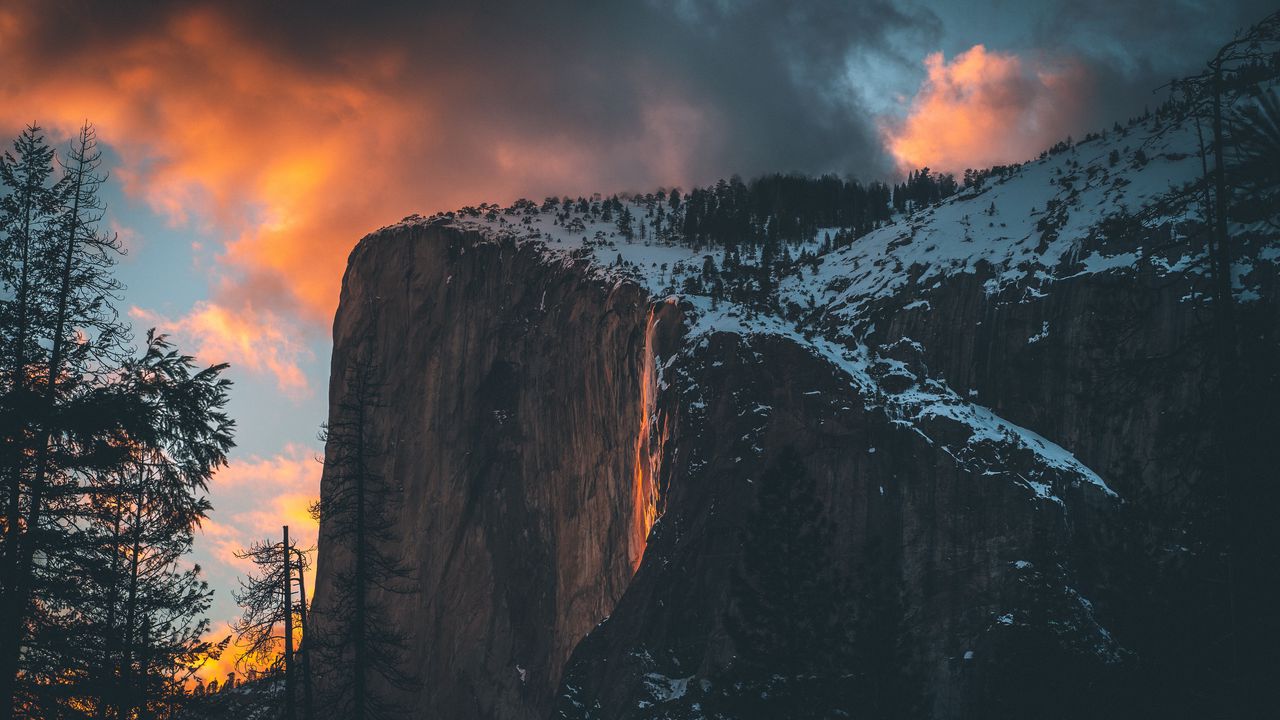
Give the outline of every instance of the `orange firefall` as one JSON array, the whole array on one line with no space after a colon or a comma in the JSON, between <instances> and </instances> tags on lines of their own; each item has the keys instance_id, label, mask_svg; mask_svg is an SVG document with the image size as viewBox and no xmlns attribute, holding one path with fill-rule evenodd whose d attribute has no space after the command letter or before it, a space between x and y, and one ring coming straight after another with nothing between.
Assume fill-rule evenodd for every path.
<instances>
[{"instance_id":1,"label":"orange firefall","mask_svg":"<svg viewBox=\"0 0 1280 720\"><path fill-rule=\"evenodd\" d=\"M651 445L651 427L654 399L653 387L655 370L653 349L654 321L654 311L651 307L646 320L645 339L643 351L640 396L641 411L640 426L636 441L633 477L633 503L631 536L629 545L633 572L638 569L644 553L649 533L656 519L657 511L657 485L654 476L654 462Z\"/></svg>"}]
</instances>

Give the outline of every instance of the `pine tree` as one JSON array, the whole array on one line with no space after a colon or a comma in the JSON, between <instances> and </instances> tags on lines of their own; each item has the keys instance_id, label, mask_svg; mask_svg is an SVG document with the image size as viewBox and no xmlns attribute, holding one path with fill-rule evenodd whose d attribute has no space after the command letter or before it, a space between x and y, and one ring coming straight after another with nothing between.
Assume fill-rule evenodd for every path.
<instances>
[{"instance_id":1,"label":"pine tree","mask_svg":"<svg viewBox=\"0 0 1280 720\"><path fill-rule=\"evenodd\" d=\"M1204 672L1222 673L1209 703L1226 715L1245 717L1275 703L1269 691L1276 667L1274 650L1280 636L1273 594L1278 578L1273 526L1264 516L1273 494L1273 464L1260 453L1267 443L1253 440L1262 394L1242 383L1253 360L1247 349L1261 336L1241 331L1240 309L1232 286L1241 224L1276 223L1278 202L1273 187L1279 138L1274 91L1270 89L1280 68L1280 11L1274 11L1221 47L1201 72L1172 84L1183 95L1175 109L1202 134L1200 183L1191 189L1202 203L1205 246L1212 284L1213 333L1206 338L1216 359L1217 400L1206 421L1215 430L1206 461L1212 481L1197 489L1216 517L1197 519L1207 549L1203 556L1220 558L1208 568L1219 576L1213 581L1222 591L1217 604L1230 612L1202 614L1204 604L1188 593L1185 601L1205 623L1199 631L1226 639L1208 646L1211 654L1199 660ZM1212 625L1221 617L1225 628Z\"/></svg>"},{"instance_id":2,"label":"pine tree","mask_svg":"<svg viewBox=\"0 0 1280 720\"><path fill-rule=\"evenodd\" d=\"M115 239L96 231L103 210L96 193L104 177L98 174L100 158L92 128L86 124L62 164L63 178L54 188L58 206L36 244L31 233L23 270L27 284L24 306L16 310L31 323L23 331L35 333L39 343L24 344L14 362L31 368L18 371L30 379L13 398L19 424L11 429L11 444L23 459L11 472L10 491L22 509L20 521L9 527L3 576L4 604L0 629L0 696L13 694L23 646L36 628L33 595L44 579L57 582L56 560L69 543L80 475L67 469L84 469L84 463L67 459L77 451L94 452L82 443L88 428L69 426L86 419L106 419L89 413L98 400L94 381L107 374L122 331L110 303L118 286L109 271L119 247ZM0 718L7 718L13 709L6 704ZM38 357L27 358L26 351L38 352ZM42 557L41 568L36 568L35 557ZM119 421L106 418L107 427Z\"/></svg>"},{"instance_id":3,"label":"pine tree","mask_svg":"<svg viewBox=\"0 0 1280 720\"><path fill-rule=\"evenodd\" d=\"M331 676L321 683L326 695L322 703L341 717L357 720L381 720L401 717L404 711L395 701L393 694L416 687L416 680L406 669L402 660L406 636L391 624L381 599L388 594L406 594L418 591L403 563L387 549L397 546L393 522L386 513L391 499L398 490L376 471L377 441L371 434L371 417L381 403L376 383L375 340L370 332L345 375L348 392L333 411L326 432L325 481L321 501L314 507L332 551L349 558L343 570L336 574L322 620L316 626L324 630L316 645ZM376 318L376 308L369 315Z\"/></svg>"},{"instance_id":4,"label":"pine tree","mask_svg":"<svg viewBox=\"0 0 1280 720\"><path fill-rule=\"evenodd\" d=\"M236 557L251 561L257 570L241 580L239 589L232 594L242 609L241 616L232 627L243 651L239 662L255 669L265 665L267 672L282 674L285 682L283 715L288 720L296 718L296 683L300 674L294 659L302 659L294 650L299 640L309 645L302 619L306 617L305 595L300 593L301 603L295 600L294 583L301 585L305 556L289 539L288 527L284 526L281 542L260 541L236 553ZM307 702L307 720L311 720L311 708ZM304 678L304 688L310 687L310 678Z\"/></svg>"},{"instance_id":5,"label":"pine tree","mask_svg":"<svg viewBox=\"0 0 1280 720\"><path fill-rule=\"evenodd\" d=\"M210 506L204 496L211 463L219 463L230 442L230 421L221 414L228 383L219 377L221 366L193 372L192 360L173 351L162 337L149 336L145 352L119 369L117 379L96 398L103 412L136 419L135 423L118 425L100 456L111 465L93 464L78 471L75 491L51 499L49 516L58 534L43 544L36 585L38 601L25 648L24 685L31 690L25 714L48 717L57 708L93 708L96 716L121 718L164 704L171 707L199 657L217 652L204 640L211 592L196 567L186 567L184 561L192 546L194 531ZM115 464L116 448L123 449L123 461Z\"/></svg>"},{"instance_id":6,"label":"pine tree","mask_svg":"<svg viewBox=\"0 0 1280 720\"><path fill-rule=\"evenodd\" d=\"M634 233L632 224L633 222L633 215L630 210L629 206L622 206L621 210L619 211L616 224L619 232L623 237L629 240L633 238Z\"/></svg>"},{"instance_id":7,"label":"pine tree","mask_svg":"<svg viewBox=\"0 0 1280 720\"><path fill-rule=\"evenodd\" d=\"M0 369L5 396L3 429L7 441L22 422L14 411L30 403L31 365L40 357L37 328L44 326L43 305L35 295L45 288L38 265L46 251L49 231L58 205L59 188L51 184L53 169L53 149L45 142L39 127L33 125L25 129L14 142L14 151L0 158L0 179L6 192L0 199L0 255L7 259L0 265L0 280L11 299L0 299L0 329L3 333L5 365ZM17 497L21 471L15 447L6 446L4 456L8 505L6 530L17 532ZM14 547L7 531L5 548Z\"/></svg>"},{"instance_id":8,"label":"pine tree","mask_svg":"<svg viewBox=\"0 0 1280 720\"><path fill-rule=\"evenodd\" d=\"M1274 87L1260 93L1235 114L1230 125L1231 131L1229 139L1234 151L1235 163L1229 168L1231 185L1239 190L1240 197L1232 209L1238 221L1246 223L1261 220L1270 223L1273 227L1280 228L1280 153L1280 94Z\"/></svg>"},{"instance_id":9,"label":"pine tree","mask_svg":"<svg viewBox=\"0 0 1280 720\"><path fill-rule=\"evenodd\" d=\"M127 335L112 305L119 286L110 272L119 244L96 229L104 211L97 192L104 179L92 126L85 126L62 162L62 179L51 182L50 154L32 127L14 145L20 156L4 158L4 245L9 250L0 260L7 299L0 322L4 329L2 424L0 428L6 486L3 565L0 569L0 698L0 718L57 716L60 708L92 706L126 670L135 680L173 669L168 660L186 651L156 652L157 642L189 646L188 624L148 606L152 580L164 575L158 568L190 547L179 532L164 551L150 545L152 528L138 523L132 537L158 560L128 570L137 586L128 598L114 584L123 565L96 561L109 556L115 526L110 509L122 515L132 499L136 522L140 508L148 523L157 522L153 508L183 505L194 512L175 522L181 527L202 512L199 495L231 445L232 424L223 413L227 385L220 365L194 374L191 359L174 353L161 338L150 337L142 358L130 360L124 345ZM165 495L147 495L141 505L119 478L142 467L145 483L166 487ZM197 579L168 577L176 586L197 588L182 601L189 621L202 610ZM119 612L127 599L134 623Z\"/></svg>"},{"instance_id":10,"label":"pine tree","mask_svg":"<svg viewBox=\"0 0 1280 720\"><path fill-rule=\"evenodd\" d=\"M211 468L221 464L231 442L232 423L223 413L230 382L220 377L225 365L196 370L192 358L178 354L164 337L149 333L143 354L124 365L116 391L130 403L147 407L152 421L142 426L127 463L117 470L92 477L83 527L95 542L76 555L84 578L97 580L81 583L83 598L74 604L87 616L102 618L101 637L99 708L110 709L113 717L128 717L136 709L168 701L180 691L197 658L215 651L203 638L208 628L207 612L212 595L198 565L186 568L182 560L191 552L195 530L211 508L204 494Z\"/></svg>"},{"instance_id":11,"label":"pine tree","mask_svg":"<svg viewBox=\"0 0 1280 720\"><path fill-rule=\"evenodd\" d=\"M52 185L53 151L46 143L39 128L33 125L24 130L0 160L0 177L6 193L0 200L0 279L4 291L0 297L0 340L4 342L0 407L0 454L5 484L3 536L0 547L0 603L3 640L0 649L6 656L0 663L0 698L12 696L7 662L16 641L9 623L20 615L15 596L24 511L23 500L35 430L28 415L36 400L33 375L40 358L39 329L46 325L44 296L47 286L42 265L58 203L59 188Z\"/></svg>"},{"instance_id":12,"label":"pine tree","mask_svg":"<svg viewBox=\"0 0 1280 720\"><path fill-rule=\"evenodd\" d=\"M720 686L728 686L727 694L717 699L729 717L827 718L835 709L855 710L846 706L850 671L848 652L848 608L844 585L831 562L832 531L823 504L816 498L812 479L795 450L787 446L759 479L758 507L749 520L743 540L742 559L731 581L734 604L726 618L726 629L734 643L735 658Z\"/></svg>"}]
</instances>

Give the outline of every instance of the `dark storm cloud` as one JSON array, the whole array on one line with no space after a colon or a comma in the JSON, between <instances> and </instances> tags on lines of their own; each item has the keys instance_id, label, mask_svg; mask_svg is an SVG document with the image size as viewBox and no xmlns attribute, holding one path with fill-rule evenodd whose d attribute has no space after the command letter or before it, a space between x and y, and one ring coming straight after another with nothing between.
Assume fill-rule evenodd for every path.
<instances>
[{"instance_id":1,"label":"dark storm cloud","mask_svg":"<svg viewBox=\"0 0 1280 720\"><path fill-rule=\"evenodd\" d=\"M178 223L202 219L225 239L216 301L327 320L347 252L360 233L412 212L431 212L483 201L703 183L734 173L747 176L770 171L843 172L867 179L893 176L885 139L924 150L909 157L912 164L932 163L930 139L948 140L948 170L971 163L1021 160L1029 147L1050 145L1063 131L1081 133L1142 109L1155 85L1198 64L1235 27L1263 14L1259 3L1157 5L1155 12L1130 2L958 3L893 1L654 0L650 2L448 3L225 0L197 2L9 0L0 4L0 123L9 127L39 117L61 131L91 117L120 158L125 190ZM256 328L232 323L210 309L206 325L251 336ZM1033 128L1011 143L1006 128ZM904 115L920 133L904 135ZM966 52L980 42L991 52Z\"/></svg>"},{"instance_id":2,"label":"dark storm cloud","mask_svg":"<svg viewBox=\"0 0 1280 720\"><path fill-rule=\"evenodd\" d=\"M176 222L204 221L225 238L213 302L186 318L206 334L221 333L232 346L249 337L279 334L267 311L323 322L332 310L347 251L363 232L412 212L431 212L479 202L704 183L735 172L746 176L774 170L837 171L875 178L889 170L874 117L855 102L845 61L860 53L907 72L918 60L899 50L904 45L930 46L940 30L929 12L878 0L860 3L822 2L466 3L180 2L70 3L29 1L0 4L0 123L12 126L37 116L61 132L89 116L118 154L125 190Z\"/></svg>"},{"instance_id":3,"label":"dark storm cloud","mask_svg":"<svg viewBox=\"0 0 1280 720\"><path fill-rule=\"evenodd\" d=\"M68 34L86 39L89 47L110 48L165 32L172 18L197 9L213 9L254 43L316 75L361 76L405 95L448 88L452 107L436 110L458 118L458 132L477 126L534 142L546 137L573 137L591 152L610 153L619 139L642 137L646 110L668 101L699 112L715 124L714 134L685 149L690 177L658 178L627 170L625 158L596 182L609 187L706 180L727 172L754 173L772 169L839 170L875 175L887 167L872 120L849 100L845 60L853 52L876 53L903 64L919 62L896 53L894 39L927 47L941 30L928 10L899 8L886 0L856 3L828 0L804 3L754 2L545 3L415 3L283 2L54 4L31 16L41 21L28 35L36 56L76 63L64 53ZM369 65L385 62L394 54L401 64L390 74L369 73ZM465 162L469 141L460 137L458 162Z\"/></svg>"},{"instance_id":4,"label":"dark storm cloud","mask_svg":"<svg viewBox=\"0 0 1280 720\"><path fill-rule=\"evenodd\" d=\"M1027 35L1027 46L1054 53L1076 55L1086 64L1095 85L1088 119L1095 128L1142 111L1144 106L1158 104L1168 95L1158 89L1173 78L1198 72L1212 55L1238 31L1258 21L1277 8L1274 0L1152 2L1148 0L1076 0L1051 3Z\"/></svg>"},{"instance_id":5,"label":"dark storm cloud","mask_svg":"<svg viewBox=\"0 0 1280 720\"><path fill-rule=\"evenodd\" d=\"M28 40L35 55L57 62L80 62L95 49L165 32L172 17L204 7L229 20L244 37L314 74L361 77L406 94L447 87L452 107L435 111L457 117L459 133L474 125L528 141L571 136L590 152L610 153L620 139L644 137L645 110L661 102L679 103L714 120L713 134L684 149L691 178L656 178L627 168L623 157L597 182L609 187L707 179L730 172L753 173L776 169L839 170L874 176L887 168L879 133L851 90L848 61L852 55L873 56L898 69L904 77L918 77L921 58L948 37L933 10L944 17L956 4L891 2L674 0L660 2L436 3L279 2L161 3L134 0L110 3L42 3ZM1082 58L1096 82L1092 121L1135 111L1135 100L1172 76L1191 69L1233 30L1265 14L1267 2L1208 3L1101 0L1031 3L1031 23L1022 28L1007 2L965 3L990 29L990 37L948 38L965 46L1006 38L1014 51L1035 51ZM390 73L369 73L369 65L386 61L393 54L403 63ZM66 54L69 38L85 38L91 52ZM460 137L455 162L466 162L470 143Z\"/></svg>"}]
</instances>

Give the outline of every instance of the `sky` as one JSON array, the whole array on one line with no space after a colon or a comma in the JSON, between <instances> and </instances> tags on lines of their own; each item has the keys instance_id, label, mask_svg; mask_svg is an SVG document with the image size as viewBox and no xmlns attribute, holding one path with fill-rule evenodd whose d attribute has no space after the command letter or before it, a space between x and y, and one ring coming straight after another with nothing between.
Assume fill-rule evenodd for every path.
<instances>
[{"instance_id":1,"label":"sky","mask_svg":"<svg viewBox=\"0 0 1280 720\"><path fill-rule=\"evenodd\" d=\"M196 554L216 591L213 619L219 631L237 614L230 593L243 570L232 550L279 533L282 523L311 544L316 531L304 508L319 493L319 425L325 420L331 324L347 254L363 234L405 217L491 201L684 187L775 171L834 172L868 180L894 180L918 166L953 172L1028 159L1059 140L1110 125L1162 100L1154 88L1194 69L1235 32L1271 11L1269 2L1086 0L863 1L661 0L622 2L343 2L338 0L92 1L0 0L0 131L6 139L32 121L61 143L87 119L96 125L111 174L105 223L129 249L118 270L127 287L119 307L138 331L157 326L204 363L230 362L238 446L209 489L215 508L197 541Z\"/></svg>"}]
</instances>

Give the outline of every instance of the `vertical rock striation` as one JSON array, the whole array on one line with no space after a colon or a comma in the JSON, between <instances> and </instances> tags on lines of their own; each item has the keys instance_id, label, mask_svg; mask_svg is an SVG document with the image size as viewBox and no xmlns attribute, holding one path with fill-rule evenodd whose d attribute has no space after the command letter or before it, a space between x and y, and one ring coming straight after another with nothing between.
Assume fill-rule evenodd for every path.
<instances>
[{"instance_id":1,"label":"vertical rock striation","mask_svg":"<svg viewBox=\"0 0 1280 720\"><path fill-rule=\"evenodd\" d=\"M330 404L340 408L347 391L343 380L361 342L372 342L379 398L369 430L373 471L397 486L390 512L402 557L421 591L415 594L380 595L395 625L408 636L407 670L417 675L421 688L399 699L418 718L544 718L567 656L586 633L611 611L639 563L654 512L647 422L651 412L653 334L648 296L632 283L606 287L593 278L587 262L549 264L535 248L468 235L452 229L427 226L385 231L366 238L352 253L335 322ZM315 606L319 638L334 619L324 615L336 573L349 559L322 520ZM327 471L320 490L323 496L333 479Z\"/></svg>"}]
</instances>

